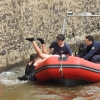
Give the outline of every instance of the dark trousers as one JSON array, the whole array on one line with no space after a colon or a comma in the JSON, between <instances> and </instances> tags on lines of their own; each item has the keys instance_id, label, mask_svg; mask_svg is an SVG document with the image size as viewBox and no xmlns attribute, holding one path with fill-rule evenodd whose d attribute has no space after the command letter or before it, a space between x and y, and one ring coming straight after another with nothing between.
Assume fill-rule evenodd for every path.
<instances>
[{"instance_id":1,"label":"dark trousers","mask_svg":"<svg viewBox=\"0 0 100 100\"><path fill-rule=\"evenodd\" d=\"M100 63L100 55L95 55L93 56L91 61L95 63Z\"/></svg>"},{"instance_id":2,"label":"dark trousers","mask_svg":"<svg viewBox=\"0 0 100 100\"><path fill-rule=\"evenodd\" d=\"M87 60L92 62L96 63L99 63L100 61L100 54L98 55L94 55ZM85 56L81 54L80 54L75 56L82 58Z\"/></svg>"}]
</instances>

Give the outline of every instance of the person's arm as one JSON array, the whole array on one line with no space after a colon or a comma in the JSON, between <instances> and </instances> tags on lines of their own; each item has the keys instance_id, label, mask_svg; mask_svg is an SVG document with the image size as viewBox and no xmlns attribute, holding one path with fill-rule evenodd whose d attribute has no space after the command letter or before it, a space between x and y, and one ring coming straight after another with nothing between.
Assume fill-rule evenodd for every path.
<instances>
[{"instance_id":1,"label":"person's arm","mask_svg":"<svg viewBox=\"0 0 100 100\"><path fill-rule=\"evenodd\" d=\"M88 51L88 47L86 47L86 49L84 51L77 55L77 57L83 58L87 53Z\"/></svg>"},{"instance_id":2,"label":"person's arm","mask_svg":"<svg viewBox=\"0 0 100 100\"><path fill-rule=\"evenodd\" d=\"M70 47L67 43L65 43L67 54L69 54L70 56L74 55L72 53L72 51Z\"/></svg>"},{"instance_id":3,"label":"person's arm","mask_svg":"<svg viewBox=\"0 0 100 100\"><path fill-rule=\"evenodd\" d=\"M94 53L98 50L98 46L95 46L93 45L90 51L88 51L90 52L86 54L83 58L86 60L90 58L92 56L93 56Z\"/></svg>"},{"instance_id":4,"label":"person's arm","mask_svg":"<svg viewBox=\"0 0 100 100\"><path fill-rule=\"evenodd\" d=\"M48 48L47 53L49 54L52 50L52 48Z\"/></svg>"},{"instance_id":5,"label":"person's arm","mask_svg":"<svg viewBox=\"0 0 100 100\"><path fill-rule=\"evenodd\" d=\"M51 49L54 48L55 41L53 41L49 47L47 51L49 55L49 53L53 50Z\"/></svg>"}]
</instances>

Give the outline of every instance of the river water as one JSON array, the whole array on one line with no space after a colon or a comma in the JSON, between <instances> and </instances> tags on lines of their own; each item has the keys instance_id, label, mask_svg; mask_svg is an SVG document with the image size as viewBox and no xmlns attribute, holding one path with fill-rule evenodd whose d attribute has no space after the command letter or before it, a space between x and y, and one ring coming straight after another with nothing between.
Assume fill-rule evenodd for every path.
<instances>
[{"instance_id":1,"label":"river water","mask_svg":"<svg viewBox=\"0 0 100 100\"><path fill-rule=\"evenodd\" d=\"M23 75L24 75L24 67L17 67L15 68L5 72L2 72L0 75L0 100L100 100L100 83L90 84L81 85L75 86L68 86L60 84L45 83L34 81L36 82L21 81L17 80L17 77Z\"/></svg>"}]
</instances>

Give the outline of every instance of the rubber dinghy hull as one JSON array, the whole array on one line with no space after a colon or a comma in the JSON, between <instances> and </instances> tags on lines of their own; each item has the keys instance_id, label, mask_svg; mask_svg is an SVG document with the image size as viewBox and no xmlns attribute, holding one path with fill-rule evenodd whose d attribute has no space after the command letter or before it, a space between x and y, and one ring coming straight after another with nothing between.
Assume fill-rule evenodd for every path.
<instances>
[{"instance_id":1,"label":"rubber dinghy hull","mask_svg":"<svg viewBox=\"0 0 100 100\"><path fill-rule=\"evenodd\" d=\"M99 82L100 80L100 64L96 64L85 60L78 57L70 56L69 56L67 60L63 61L59 60L59 57L55 56L53 56L49 58L44 61L37 66L36 65L35 72L35 77L40 81L47 81L53 79L61 79L65 78L63 79L77 80L81 80L89 82Z\"/></svg>"}]
</instances>

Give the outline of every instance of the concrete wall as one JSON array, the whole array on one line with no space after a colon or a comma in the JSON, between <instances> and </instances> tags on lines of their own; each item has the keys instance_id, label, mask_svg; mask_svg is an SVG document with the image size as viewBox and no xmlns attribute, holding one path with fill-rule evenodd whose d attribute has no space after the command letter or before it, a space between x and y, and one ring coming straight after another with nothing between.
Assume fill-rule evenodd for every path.
<instances>
[{"instance_id":1,"label":"concrete wall","mask_svg":"<svg viewBox=\"0 0 100 100\"><path fill-rule=\"evenodd\" d=\"M87 12L91 12L92 14L96 14L100 13L100 0L0 0L0 44L1 42L0 49L0 67L8 66L12 64L17 63L24 60L28 58L30 54L34 52L34 50L31 44L24 39L27 37L41 37L45 39L45 42L46 40L48 44L54 39L56 35L62 32L62 29L63 19L68 12L68 11L72 11L75 13ZM100 17L96 18L92 17L86 18L87 17L81 18L82 17L77 18L73 18L69 17L67 21L68 21L68 23L65 30L66 39L68 43L73 43L77 42L81 40L80 36L82 37L88 34L90 34L99 33L98 22L100 22ZM72 36L72 34L74 31L75 37Z\"/></svg>"}]
</instances>

